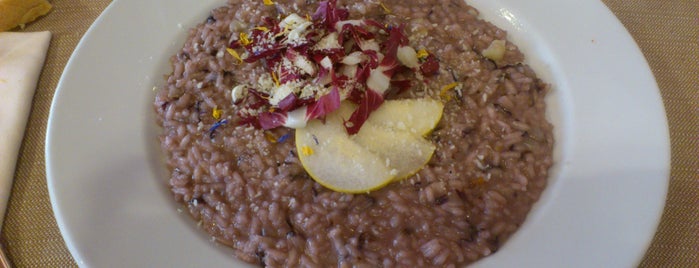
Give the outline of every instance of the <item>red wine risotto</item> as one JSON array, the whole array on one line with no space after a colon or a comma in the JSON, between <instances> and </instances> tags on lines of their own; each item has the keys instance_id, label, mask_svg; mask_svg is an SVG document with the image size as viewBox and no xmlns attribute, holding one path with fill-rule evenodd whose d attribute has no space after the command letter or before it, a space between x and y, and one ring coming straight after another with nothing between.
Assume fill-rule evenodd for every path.
<instances>
[{"instance_id":1,"label":"red wine risotto","mask_svg":"<svg viewBox=\"0 0 699 268\"><path fill-rule=\"evenodd\" d=\"M461 267L495 253L521 225L546 186L553 148L552 126L545 118L545 98L549 88L524 61L524 55L508 40L506 32L481 19L477 10L460 0L356 0L228 0L189 30L184 46L171 59L172 72L166 76L166 84L158 90L153 104L161 130L160 141L170 175L168 183L175 200L183 204L201 229L219 243L232 248L236 258L257 265L275 267ZM413 175L370 192L355 194L333 191L315 182L304 169L295 145L295 128L302 127L308 120L321 120L335 109L340 100L354 102L359 108L344 125L351 134L384 100L434 98L445 104L440 122L425 138L437 147L428 163ZM300 121L292 116L302 108Z\"/></svg>"}]
</instances>

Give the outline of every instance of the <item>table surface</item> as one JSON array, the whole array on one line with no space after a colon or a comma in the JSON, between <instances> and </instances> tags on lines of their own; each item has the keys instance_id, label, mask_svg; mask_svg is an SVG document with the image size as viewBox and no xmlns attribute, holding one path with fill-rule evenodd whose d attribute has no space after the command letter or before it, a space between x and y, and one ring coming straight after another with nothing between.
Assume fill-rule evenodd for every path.
<instances>
[{"instance_id":1,"label":"table surface","mask_svg":"<svg viewBox=\"0 0 699 268\"><path fill-rule=\"evenodd\" d=\"M671 142L671 174L666 206L653 241L639 266L644 267L699 267L699 0L602 0L620 20L637 42L649 63L658 83L667 113ZM111 1L107 0L53 0L54 10L36 22L29 25L24 31L50 30L53 35L46 62L34 98L33 105L17 164L13 187L5 222L0 237L16 267L72 267L76 265L65 245L56 223L49 199L45 172L44 143L50 106L58 81L68 60L80 39L92 23Z\"/></svg>"}]
</instances>

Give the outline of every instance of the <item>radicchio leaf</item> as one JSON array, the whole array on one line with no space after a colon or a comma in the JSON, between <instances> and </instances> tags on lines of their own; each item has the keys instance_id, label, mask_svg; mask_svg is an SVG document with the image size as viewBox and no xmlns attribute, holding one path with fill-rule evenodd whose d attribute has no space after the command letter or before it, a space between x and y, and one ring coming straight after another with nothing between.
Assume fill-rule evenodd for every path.
<instances>
[{"instance_id":1,"label":"radicchio leaf","mask_svg":"<svg viewBox=\"0 0 699 268\"><path fill-rule=\"evenodd\" d=\"M397 89L397 92L394 94L400 94L406 91L412 87L411 81L409 80L394 80L392 81L391 82L391 86Z\"/></svg>"},{"instance_id":2,"label":"radicchio leaf","mask_svg":"<svg viewBox=\"0 0 699 268\"><path fill-rule=\"evenodd\" d=\"M252 30L250 38L252 39L251 43L246 45L245 48L248 51L249 55L244 61L250 63L263 59L273 57L280 57L280 53L285 48L281 42L277 42L274 37L279 30L278 26L274 25L265 26L266 30L256 28ZM272 29L267 28L272 26Z\"/></svg>"},{"instance_id":3,"label":"radicchio leaf","mask_svg":"<svg viewBox=\"0 0 699 268\"><path fill-rule=\"evenodd\" d=\"M259 120L257 116L243 115L239 114L240 118L239 122L238 120L238 125L242 126L244 125L248 125L258 129L262 127L261 126Z\"/></svg>"},{"instance_id":4,"label":"radicchio leaf","mask_svg":"<svg viewBox=\"0 0 699 268\"><path fill-rule=\"evenodd\" d=\"M343 20L347 19L349 16L349 10L341 8L337 8L336 4L336 0L321 1L318 8L312 17L313 21L318 23L322 26L329 31L334 31L334 27L337 22Z\"/></svg>"},{"instance_id":5,"label":"radicchio leaf","mask_svg":"<svg viewBox=\"0 0 699 268\"><path fill-rule=\"evenodd\" d=\"M421 65L420 69L423 75L427 76L436 75L439 70L439 63L435 56L431 54L430 54Z\"/></svg>"},{"instance_id":6,"label":"radicchio leaf","mask_svg":"<svg viewBox=\"0 0 699 268\"><path fill-rule=\"evenodd\" d=\"M298 69L293 66L293 64L290 59L284 59L277 65L280 67L276 68L279 72L278 76L279 82L280 84L284 84L288 82L295 81L301 79L302 75L299 73Z\"/></svg>"},{"instance_id":7,"label":"radicchio leaf","mask_svg":"<svg viewBox=\"0 0 699 268\"><path fill-rule=\"evenodd\" d=\"M380 65L388 68L383 71L387 76L391 77L395 71L395 70L398 65L397 53L398 47L408 45L408 40L402 32L401 27L391 27L389 34L389 38L381 44L384 48L384 57Z\"/></svg>"},{"instance_id":8,"label":"radicchio leaf","mask_svg":"<svg viewBox=\"0 0 699 268\"><path fill-rule=\"evenodd\" d=\"M294 93L292 93L288 95L278 103L278 107L281 111L286 112L288 111L299 107L298 103L298 99Z\"/></svg>"},{"instance_id":9,"label":"radicchio leaf","mask_svg":"<svg viewBox=\"0 0 699 268\"><path fill-rule=\"evenodd\" d=\"M383 24L377 21L370 19L364 19L364 23L367 23L365 24L378 28L376 29L381 29L386 30L386 25Z\"/></svg>"},{"instance_id":10,"label":"radicchio leaf","mask_svg":"<svg viewBox=\"0 0 699 268\"><path fill-rule=\"evenodd\" d=\"M353 103L358 104L361 102L364 97L364 91L356 88L351 91L347 98L347 100Z\"/></svg>"},{"instance_id":11,"label":"radicchio leaf","mask_svg":"<svg viewBox=\"0 0 699 268\"><path fill-rule=\"evenodd\" d=\"M344 36L345 34L349 34L352 38L356 44L360 44L362 41L372 39L374 38L374 34L363 27L357 25L351 24L347 23L349 24L344 24L342 27L341 36ZM341 41L345 41L343 40L341 39Z\"/></svg>"},{"instance_id":12,"label":"radicchio leaf","mask_svg":"<svg viewBox=\"0 0 699 268\"><path fill-rule=\"evenodd\" d=\"M371 113L374 111L383 103L384 99L382 95L372 90L366 89L364 98L362 98L358 108L354 111L348 120L344 121L344 125L347 132L351 135L356 134L360 129Z\"/></svg>"},{"instance_id":13,"label":"radicchio leaf","mask_svg":"<svg viewBox=\"0 0 699 268\"><path fill-rule=\"evenodd\" d=\"M338 62L345 56L344 49L340 48L335 48L333 49L313 50L310 54L310 58L316 62L319 62L326 57L330 58L333 62Z\"/></svg>"},{"instance_id":14,"label":"radicchio leaf","mask_svg":"<svg viewBox=\"0 0 699 268\"><path fill-rule=\"evenodd\" d=\"M252 110L256 110L264 106L269 104L268 100L270 95L263 93L251 88L248 91L249 95L253 97L248 101L251 103L246 106L246 107Z\"/></svg>"},{"instance_id":15,"label":"radicchio leaf","mask_svg":"<svg viewBox=\"0 0 699 268\"><path fill-rule=\"evenodd\" d=\"M229 45L228 48L237 49L241 47L240 42L240 41L236 39L237 40L232 41Z\"/></svg>"},{"instance_id":16,"label":"radicchio leaf","mask_svg":"<svg viewBox=\"0 0 699 268\"><path fill-rule=\"evenodd\" d=\"M329 93L320 97L316 102L308 106L306 113L306 117L307 121L318 118L323 118L329 113L339 108L340 104L340 95L337 87L333 87Z\"/></svg>"},{"instance_id":17,"label":"radicchio leaf","mask_svg":"<svg viewBox=\"0 0 699 268\"><path fill-rule=\"evenodd\" d=\"M258 117L259 123L261 128L265 130L272 129L278 127L283 126L286 121L287 117L285 112L263 112L258 115Z\"/></svg>"},{"instance_id":18,"label":"radicchio leaf","mask_svg":"<svg viewBox=\"0 0 699 268\"><path fill-rule=\"evenodd\" d=\"M358 83L365 84L370 74L371 70L377 68L379 64L378 63L378 55L376 51L367 50L362 52L363 54L368 56L369 60L359 66L356 74L355 79Z\"/></svg>"}]
</instances>

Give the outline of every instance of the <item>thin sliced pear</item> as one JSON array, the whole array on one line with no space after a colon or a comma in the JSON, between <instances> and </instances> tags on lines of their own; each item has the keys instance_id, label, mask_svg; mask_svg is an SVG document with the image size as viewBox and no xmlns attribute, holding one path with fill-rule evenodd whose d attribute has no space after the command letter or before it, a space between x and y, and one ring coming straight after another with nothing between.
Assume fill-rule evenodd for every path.
<instances>
[{"instance_id":1,"label":"thin sliced pear","mask_svg":"<svg viewBox=\"0 0 699 268\"><path fill-rule=\"evenodd\" d=\"M381 157L385 162L387 167L390 167L395 181L411 176L421 169L430 159L435 149L435 145L420 136L407 131L400 131L369 123L362 126L359 132L351 138L356 142L373 153Z\"/></svg>"},{"instance_id":2,"label":"thin sliced pear","mask_svg":"<svg viewBox=\"0 0 699 268\"><path fill-rule=\"evenodd\" d=\"M348 102L343 102L338 110L326 116L325 124L319 120L311 120L306 127L296 130L296 146L301 163L312 178L322 185L334 191L352 193L364 193L380 188L393 181L405 178L419 171L430 159L435 149L433 144L423 138L438 122L441 117L443 105L438 101L424 99L420 100L405 100L387 101L371 115L356 135L348 135L343 125L343 119L348 119L357 106ZM377 113L379 118L374 118Z\"/></svg>"},{"instance_id":3,"label":"thin sliced pear","mask_svg":"<svg viewBox=\"0 0 699 268\"><path fill-rule=\"evenodd\" d=\"M407 131L424 136L430 133L440 120L443 112L444 105L441 101L432 99L404 99L400 100L386 101L375 111L371 115L368 119L367 123L381 125L394 129Z\"/></svg>"},{"instance_id":4,"label":"thin sliced pear","mask_svg":"<svg viewBox=\"0 0 699 268\"><path fill-rule=\"evenodd\" d=\"M391 182L394 177L390 168L385 165L385 161L365 148L351 140L343 126L342 117L348 118L354 109L351 104L343 104L340 109L326 117L325 125L319 120L313 120L304 128L296 129L296 146L302 164L311 177L323 186L338 192L359 193L371 191Z\"/></svg>"}]
</instances>

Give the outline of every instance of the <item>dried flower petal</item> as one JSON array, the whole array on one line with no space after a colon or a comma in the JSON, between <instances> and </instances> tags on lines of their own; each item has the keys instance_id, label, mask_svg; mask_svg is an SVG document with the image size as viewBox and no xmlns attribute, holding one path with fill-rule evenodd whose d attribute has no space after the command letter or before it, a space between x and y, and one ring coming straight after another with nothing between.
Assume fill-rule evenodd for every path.
<instances>
[{"instance_id":1,"label":"dried flower petal","mask_svg":"<svg viewBox=\"0 0 699 268\"><path fill-rule=\"evenodd\" d=\"M253 42L251 41L250 41L247 34L243 32L242 31L239 35L239 41L242 46L247 46L251 44Z\"/></svg>"},{"instance_id":2,"label":"dried flower petal","mask_svg":"<svg viewBox=\"0 0 699 268\"><path fill-rule=\"evenodd\" d=\"M449 93L449 90L456 88L456 86L459 84L455 82L453 82L449 84L444 86L440 91L440 97L441 97L448 101L451 100L451 96L447 93Z\"/></svg>"},{"instance_id":3,"label":"dried flower petal","mask_svg":"<svg viewBox=\"0 0 699 268\"><path fill-rule=\"evenodd\" d=\"M238 63L242 63L243 61L239 54L233 49L231 48L226 48L226 51L232 56L240 62Z\"/></svg>"},{"instance_id":4,"label":"dried flower petal","mask_svg":"<svg viewBox=\"0 0 699 268\"><path fill-rule=\"evenodd\" d=\"M301 154L306 155L304 156L309 156L313 154L314 154L314 152L312 148L308 146L303 146L301 149Z\"/></svg>"},{"instance_id":5,"label":"dried flower petal","mask_svg":"<svg viewBox=\"0 0 699 268\"><path fill-rule=\"evenodd\" d=\"M429 54L425 49L421 49L417 51L417 57L422 60L423 59L427 58L429 55Z\"/></svg>"},{"instance_id":6,"label":"dried flower petal","mask_svg":"<svg viewBox=\"0 0 699 268\"><path fill-rule=\"evenodd\" d=\"M277 139L276 143L282 143L286 141L291 135L292 134L288 133L280 137L278 138L280 139Z\"/></svg>"},{"instance_id":7,"label":"dried flower petal","mask_svg":"<svg viewBox=\"0 0 699 268\"><path fill-rule=\"evenodd\" d=\"M383 4L385 3L379 2L379 4L386 14L391 14L391 10L385 5Z\"/></svg>"},{"instance_id":8,"label":"dried flower petal","mask_svg":"<svg viewBox=\"0 0 699 268\"><path fill-rule=\"evenodd\" d=\"M216 107L212 110L212 116L213 118L218 120L219 118L220 120L223 110L219 109Z\"/></svg>"},{"instance_id":9,"label":"dried flower petal","mask_svg":"<svg viewBox=\"0 0 699 268\"><path fill-rule=\"evenodd\" d=\"M218 121L213 125L212 126L209 130L209 135L210 139L216 138L215 137L215 131L220 127L228 122L226 119L224 119L219 121Z\"/></svg>"}]
</instances>

